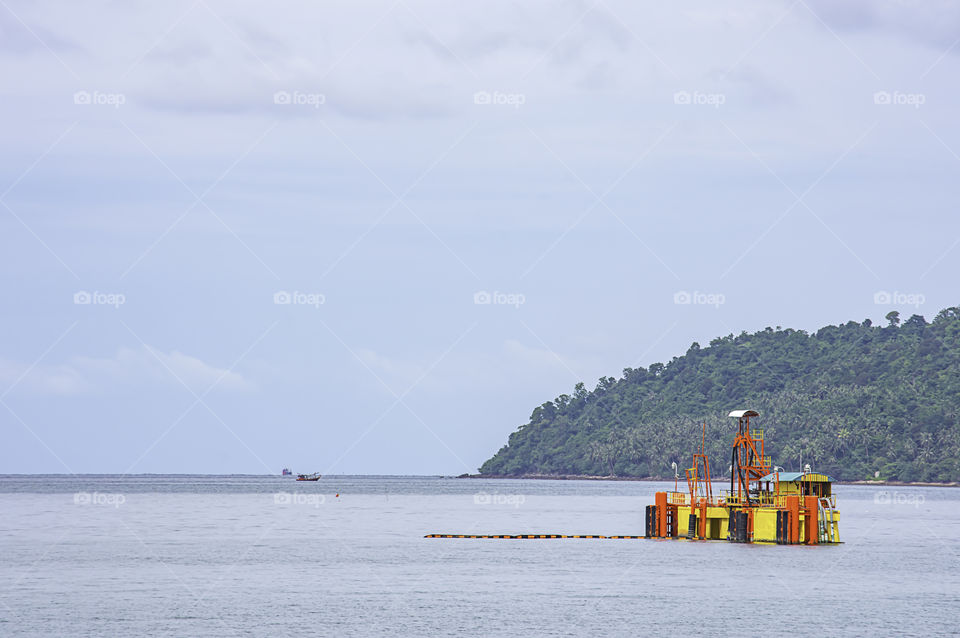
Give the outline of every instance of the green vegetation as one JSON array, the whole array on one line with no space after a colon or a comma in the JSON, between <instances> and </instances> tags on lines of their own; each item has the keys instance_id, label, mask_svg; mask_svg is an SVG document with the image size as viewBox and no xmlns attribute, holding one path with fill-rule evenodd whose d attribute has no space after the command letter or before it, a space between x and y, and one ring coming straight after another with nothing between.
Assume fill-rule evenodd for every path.
<instances>
[{"instance_id":1,"label":"green vegetation","mask_svg":"<svg viewBox=\"0 0 960 638\"><path fill-rule=\"evenodd\" d=\"M625 369L622 378L603 377L591 393L579 382L571 395L564 394L535 408L529 422L510 435L508 444L479 468L483 475L554 474L672 478L671 461L686 469L700 437L701 422L707 422L707 446L715 476L727 473L735 420L725 417L731 409L751 408L761 412L756 424L766 431L767 452L775 464L790 470L800 469L800 459L840 480L872 479L878 470L881 479L907 481L957 481L960 474L960 307L942 310L931 324L917 314L902 323L897 312L887 314L888 326L875 328L869 320L824 327L815 333L779 328L717 338L703 349L695 342L683 356L645 368Z\"/></svg>"}]
</instances>

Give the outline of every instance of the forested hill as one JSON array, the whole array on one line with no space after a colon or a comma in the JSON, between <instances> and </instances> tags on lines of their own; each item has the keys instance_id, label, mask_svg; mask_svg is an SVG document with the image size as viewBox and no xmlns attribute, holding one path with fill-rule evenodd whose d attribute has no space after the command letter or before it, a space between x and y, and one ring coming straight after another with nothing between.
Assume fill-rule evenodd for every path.
<instances>
[{"instance_id":1,"label":"forested hill","mask_svg":"<svg viewBox=\"0 0 960 638\"><path fill-rule=\"evenodd\" d=\"M602 377L593 392L577 383L572 395L564 394L534 409L529 422L510 435L508 443L479 469L483 475L552 474L673 478L672 462L677 462L682 475L700 438L701 422L707 422L707 445L715 476L727 473L735 420L725 417L730 410L750 408L762 415L753 423L765 429L767 450L776 465L799 471L800 459L840 480L872 479L878 470L882 479L908 481L957 481L960 474L960 307L941 310L931 324L917 314L902 322L897 312L887 314L888 326L873 326L869 320L824 327L815 333L781 328L714 339L706 348L694 342L685 355L644 368L623 370L623 378Z\"/></svg>"}]
</instances>

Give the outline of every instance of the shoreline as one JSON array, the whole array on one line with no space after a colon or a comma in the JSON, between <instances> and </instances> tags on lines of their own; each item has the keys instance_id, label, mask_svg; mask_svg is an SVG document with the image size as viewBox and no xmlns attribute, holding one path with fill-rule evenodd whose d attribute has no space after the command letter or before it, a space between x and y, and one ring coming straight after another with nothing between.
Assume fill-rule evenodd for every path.
<instances>
[{"instance_id":1,"label":"shoreline","mask_svg":"<svg viewBox=\"0 0 960 638\"><path fill-rule=\"evenodd\" d=\"M578 480L611 481L658 482L669 482L669 478L640 477L606 476L561 474L554 475L548 474L493 475L472 474L463 474L454 478L463 479L502 479L525 480ZM960 482L916 482L869 480L856 480L852 481L834 481L835 485L862 485L885 486L930 487L960 487ZM730 478L720 479L714 478L712 483L728 483Z\"/></svg>"}]
</instances>

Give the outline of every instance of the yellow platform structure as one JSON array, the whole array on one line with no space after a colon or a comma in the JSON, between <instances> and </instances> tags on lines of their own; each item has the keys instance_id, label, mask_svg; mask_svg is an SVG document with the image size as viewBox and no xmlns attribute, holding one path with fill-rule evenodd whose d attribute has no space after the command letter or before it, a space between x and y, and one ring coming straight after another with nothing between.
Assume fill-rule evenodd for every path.
<instances>
[{"instance_id":1,"label":"yellow platform structure","mask_svg":"<svg viewBox=\"0 0 960 638\"><path fill-rule=\"evenodd\" d=\"M760 415L752 410L732 411L729 416L738 419L738 432L732 448L730 490L723 490L717 498L713 496L708 459L705 450L705 430L699 453L694 453L692 467L686 471L688 491L657 492L655 496L655 504L647 506L645 536L649 538L680 538L706 540L724 540L743 543L807 544L839 544L839 513L832 490L832 479L827 475L811 471L808 465L803 472L771 471L771 458L765 455L763 431L755 427L751 428L750 419Z\"/></svg>"}]
</instances>

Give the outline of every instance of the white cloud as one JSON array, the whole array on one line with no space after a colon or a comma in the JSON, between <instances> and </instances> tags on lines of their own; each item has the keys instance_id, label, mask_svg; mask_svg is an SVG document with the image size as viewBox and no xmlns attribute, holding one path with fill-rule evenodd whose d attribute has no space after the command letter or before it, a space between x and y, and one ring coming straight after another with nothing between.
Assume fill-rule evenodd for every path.
<instances>
[{"instance_id":1,"label":"white cloud","mask_svg":"<svg viewBox=\"0 0 960 638\"><path fill-rule=\"evenodd\" d=\"M435 392L462 392L462 387L478 387L491 384L491 370L496 370L496 384L516 387L516 379L550 379L558 383L561 389L572 387L579 380L588 384L605 373L615 373L604 368L600 356L589 360L585 358L575 358L546 349L526 344L514 339L506 339L498 347L483 353L472 352L467 348L451 351L441 361L408 359L388 356L368 349L357 349L357 355L368 368L373 371L394 394L401 394L410 388Z\"/></svg>"},{"instance_id":2,"label":"white cloud","mask_svg":"<svg viewBox=\"0 0 960 638\"><path fill-rule=\"evenodd\" d=\"M29 365L6 359L0 359L0 383L3 387L2 392L6 392L8 388L24 389L34 393L48 395L71 395L80 394L90 390L91 386L75 368L67 365L37 365L31 369Z\"/></svg>"},{"instance_id":3,"label":"white cloud","mask_svg":"<svg viewBox=\"0 0 960 638\"><path fill-rule=\"evenodd\" d=\"M956 54L956 50L950 46L956 42L957 31L960 26L960 3L955 0L941 0L937 2L925 2L921 0L856 0L844 2L836 2L832 0L810 0L810 9L815 12L826 22L839 30L847 32L868 31L887 31L901 35L930 47L935 51L946 53L948 48Z\"/></svg>"},{"instance_id":4,"label":"white cloud","mask_svg":"<svg viewBox=\"0 0 960 638\"><path fill-rule=\"evenodd\" d=\"M513 339L509 339L504 342L505 354L519 363L533 369L554 368L566 369L571 366L560 354L550 350L529 346Z\"/></svg>"},{"instance_id":5,"label":"white cloud","mask_svg":"<svg viewBox=\"0 0 960 638\"><path fill-rule=\"evenodd\" d=\"M253 384L237 372L212 365L176 350L166 353L145 346L139 349L122 348L111 358L73 357L60 364L38 364L34 366L6 359L0 359L0 380L5 390L12 386L17 390L44 395L75 395L113 392L121 389L163 386L188 387L199 395L212 386L217 390L230 391L246 391L254 388Z\"/></svg>"},{"instance_id":6,"label":"white cloud","mask_svg":"<svg viewBox=\"0 0 960 638\"><path fill-rule=\"evenodd\" d=\"M357 355L364 365L374 372L390 390L392 394L399 395L420 382L427 381L423 378L425 367L419 363L386 356L369 349L357 349Z\"/></svg>"}]
</instances>

